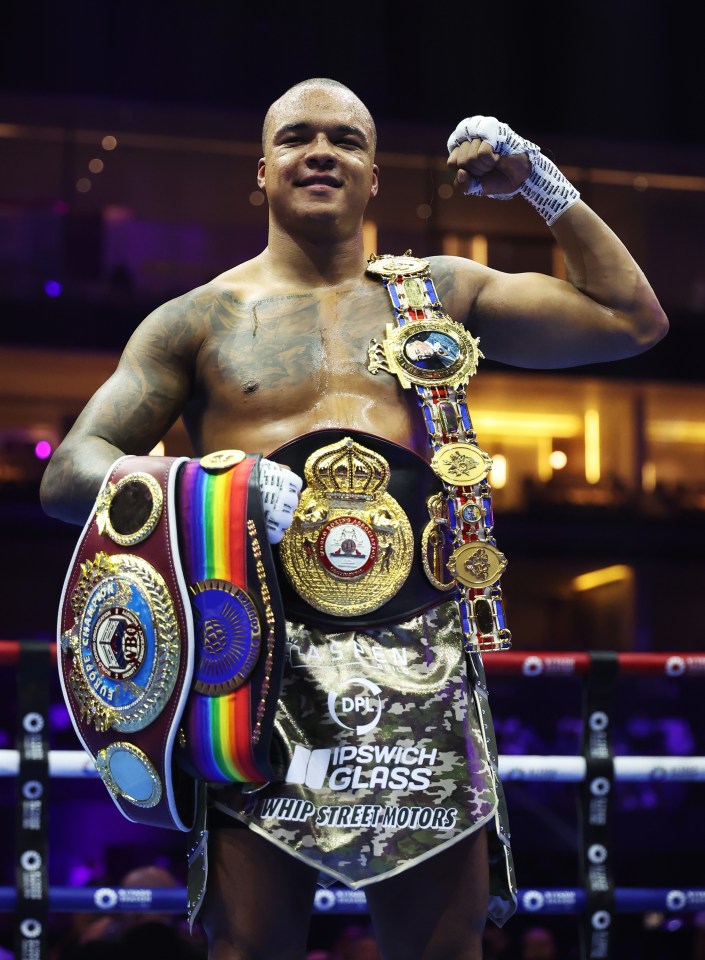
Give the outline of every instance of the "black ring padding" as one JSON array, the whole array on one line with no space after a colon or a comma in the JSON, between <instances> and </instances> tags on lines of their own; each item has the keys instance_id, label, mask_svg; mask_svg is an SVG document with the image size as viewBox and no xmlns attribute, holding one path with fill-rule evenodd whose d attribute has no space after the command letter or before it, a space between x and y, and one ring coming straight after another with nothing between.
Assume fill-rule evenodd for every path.
<instances>
[{"instance_id":1,"label":"black ring padding","mask_svg":"<svg viewBox=\"0 0 705 960\"><path fill-rule=\"evenodd\" d=\"M49 909L48 858L48 827L49 747L48 740L50 683L53 667L50 643L29 640L21 642L17 675L18 689L18 722L16 740L19 757L19 769L16 785L15 832L15 851L17 898L15 910L15 955L45 957L47 949L47 920Z\"/></svg>"}]
</instances>

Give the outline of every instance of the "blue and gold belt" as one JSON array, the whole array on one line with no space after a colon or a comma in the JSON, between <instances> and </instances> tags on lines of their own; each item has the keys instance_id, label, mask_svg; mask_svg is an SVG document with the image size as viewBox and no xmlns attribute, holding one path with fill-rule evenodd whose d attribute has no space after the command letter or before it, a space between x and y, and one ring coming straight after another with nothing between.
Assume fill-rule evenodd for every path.
<instances>
[{"instance_id":1,"label":"blue and gold belt","mask_svg":"<svg viewBox=\"0 0 705 960\"><path fill-rule=\"evenodd\" d=\"M428 261L412 257L409 250L404 256L371 256L366 271L380 278L389 293L396 323L388 323L384 341L371 340L368 355L368 368L373 375L381 370L395 375L404 389L415 388L433 454L430 466L443 484L442 496L427 498L429 521L425 534L425 561L438 585L455 591L466 649L471 652L507 650L511 644L511 635L506 626L500 580L508 561L495 542L489 475L493 461L478 445L466 402L468 380L475 374L481 354L476 340L444 311L433 282ZM449 544L449 556L444 560L444 545Z\"/></svg>"}]
</instances>

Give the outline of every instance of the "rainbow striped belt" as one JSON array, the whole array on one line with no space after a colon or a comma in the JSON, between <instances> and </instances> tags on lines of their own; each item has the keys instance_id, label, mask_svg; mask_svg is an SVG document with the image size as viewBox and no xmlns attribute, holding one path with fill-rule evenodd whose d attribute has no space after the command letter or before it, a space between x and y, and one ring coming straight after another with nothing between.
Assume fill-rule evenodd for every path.
<instances>
[{"instance_id":1,"label":"rainbow striped belt","mask_svg":"<svg viewBox=\"0 0 705 960\"><path fill-rule=\"evenodd\" d=\"M182 563L189 589L195 629L195 658L193 686L185 710L183 727L186 734L188 757L202 779L213 782L263 782L266 778L259 772L253 752L252 693L248 679L260 655L262 644L262 633L258 611L248 591L247 507L248 485L256 459L249 458L225 471L209 472L196 460L189 461L183 469L179 494L179 507Z\"/></svg>"}]
</instances>

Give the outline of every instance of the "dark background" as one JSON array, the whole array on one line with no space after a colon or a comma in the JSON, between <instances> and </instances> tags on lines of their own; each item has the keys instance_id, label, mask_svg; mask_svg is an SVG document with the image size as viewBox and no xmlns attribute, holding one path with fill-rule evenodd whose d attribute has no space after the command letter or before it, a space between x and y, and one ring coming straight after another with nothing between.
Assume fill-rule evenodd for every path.
<instances>
[{"instance_id":1,"label":"dark background","mask_svg":"<svg viewBox=\"0 0 705 960\"><path fill-rule=\"evenodd\" d=\"M528 136L555 135L618 139L638 143L705 144L701 110L703 88L700 34L680 4L619 0L574 4L446 4L413 6L406 3L240 3L235 0L106 3L99 0L73 0L63 3L10 1L3 4L0 38L0 89L7 93L86 96L230 108L259 114L290 85L311 76L328 76L352 86L379 120L395 119L448 125L450 131L461 118L476 113L498 116Z\"/></svg>"}]
</instances>

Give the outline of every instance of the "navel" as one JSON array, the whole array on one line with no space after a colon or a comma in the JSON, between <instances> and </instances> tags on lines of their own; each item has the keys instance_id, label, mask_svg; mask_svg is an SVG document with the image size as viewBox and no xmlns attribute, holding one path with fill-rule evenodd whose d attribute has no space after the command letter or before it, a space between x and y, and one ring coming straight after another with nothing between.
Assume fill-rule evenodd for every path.
<instances>
[{"instance_id":1,"label":"navel","mask_svg":"<svg viewBox=\"0 0 705 960\"><path fill-rule=\"evenodd\" d=\"M244 393L249 394L254 392L258 389L260 385L258 381L253 380L249 380L243 385L242 389Z\"/></svg>"}]
</instances>

